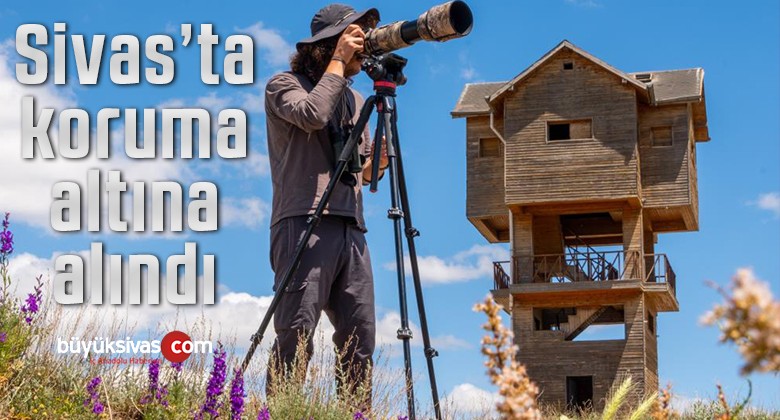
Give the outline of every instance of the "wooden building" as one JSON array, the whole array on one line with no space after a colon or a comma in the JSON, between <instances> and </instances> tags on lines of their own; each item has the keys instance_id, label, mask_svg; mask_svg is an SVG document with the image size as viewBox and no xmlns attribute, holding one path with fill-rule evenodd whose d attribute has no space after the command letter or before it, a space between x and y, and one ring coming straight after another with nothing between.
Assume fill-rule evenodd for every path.
<instances>
[{"instance_id":1,"label":"wooden building","mask_svg":"<svg viewBox=\"0 0 780 420\"><path fill-rule=\"evenodd\" d=\"M467 84L451 116L466 119L467 163L467 218L490 243L509 242L512 261L494 262L494 296L511 315L519 361L525 364L532 379L540 386L542 402L572 405L591 404L599 410L610 388L628 374L639 386L633 400L658 389L656 315L661 312L678 310L675 273L666 254L655 252L659 233L698 230L696 143L709 141L702 68L628 73L616 69L565 40L509 82ZM581 340L584 331L598 325L614 325L622 338Z\"/></svg>"}]
</instances>

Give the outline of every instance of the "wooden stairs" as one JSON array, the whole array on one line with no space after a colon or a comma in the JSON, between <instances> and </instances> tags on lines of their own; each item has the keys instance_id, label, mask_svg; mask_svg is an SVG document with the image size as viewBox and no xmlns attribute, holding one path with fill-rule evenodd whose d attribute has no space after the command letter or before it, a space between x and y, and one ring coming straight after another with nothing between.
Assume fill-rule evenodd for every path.
<instances>
[{"instance_id":1,"label":"wooden stairs","mask_svg":"<svg viewBox=\"0 0 780 420\"><path fill-rule=\"evenodd\" d=\"M575 313L567 316L567 322L561 323L559 324L560 330L564 332L566 341L570 341L577 337L581 333L609 308L605 306L597 308L576 308Z\"/></svg>"}]
</instances>

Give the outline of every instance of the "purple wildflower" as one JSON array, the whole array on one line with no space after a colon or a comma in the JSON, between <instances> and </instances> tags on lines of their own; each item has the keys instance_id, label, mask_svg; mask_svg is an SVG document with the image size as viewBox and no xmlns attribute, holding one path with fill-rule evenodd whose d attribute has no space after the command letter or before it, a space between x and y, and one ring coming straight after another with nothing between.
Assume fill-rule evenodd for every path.
<instances>
[{"instance_id":1,"label":"purple wildflower","mask_svg":"<svg viewBox=\"0 0 780 420\"><path fill-rule=\"evenodd\" d=\"M360 411L358 411L354 413L353 420L367 420L363 413Z\"/></svg>"},{"instance_id":2,"label":"purple wildflower","mask_svg":"<svg viewBox=\"0 0 780 420\"><path fill-rule=\"evenodd\" d=\"M84 407L92 407L92 414L100 414L104 411L104 407L99 399L99 393L98 388L102 381L99 375L90 380L86 388L88 394L88 398L84 402Z\"/></svg>"},{"instance_id":3,"label":"purple wildflower","mask_svg":"<svg viewBox=\"0 0 780 420\"><path fill-rule=\"evenodd\" d=\"M95 414L99 414L103 413L104 409L104 406L99 401L94 404L92 411Z\"/></svg>"},{"instance_id":4,"label":"purple wildflower","mask_svg":"<svg viewBox=\"0 0 780 420\"><path fill-rule=\"evenodd\" d=\"M0 332L0 343L5 343L5 342L7 338L7 333L5 332Z\"/></svg>"},{"instance_id":5,"label":"purple wildflower","mask_svg":"<svg viewBox=\"0 0 780 420\"><path fill-rule=\"evenodd\" d=\"M245 395L244 390L244 382L242 373L240 369L234 369L234 377L231 383L230 393L231 411L231 419L241 419L241 415L244 410L244 399Z\"/></svg>"},{"instance_id":6,"label":"purple wildflower","mask_svg":"<svg viewBox=\"0 0 780 420\"><path fill-rule=\"evenodd\" d=\"M266 405L265 404L258 414L257 419L258 420L270 420L271 418L270 412L268 406Z\"/></svg>"},{"instance_id":7,"label":"purple wildflower","mask_svg":"<svg viewBox=\"0 0 780 420\"><path fill-rule=\"evenodd\" d=\"M157 400L162 406L167 407L168 403L166 396L168 395L168 391L166 387L159 384L159 374L160 362L158 358L149 363L148 373L149 381L148 394L143 397L140 402L142 404L147 404Z\"/></svg>"},{"instance_id":8,"label":"purple wildflower","mask_svg":"<svg viewBox=\"0 0 780 420\"><path fill-rule=\"evenodd\" d=\"M10 213L6 212L2 224L3 229L0 233L0 254L4 261L13 251L13 233L9 229L9 219Z\"/></svg>"},{"instance_id":9,"label":"purple wildflower","mask_svg":"<svg viewBox=\"0 0 780 420\"><path fill-rule=\"evenodd\" d=\"M214 355L214 361L206 392L206 399L200 410L196 415L196 419L202 419L204 414L208 414L215 418L219 415L218 411L222 404L219 399L226 381L226 361L225 363L226 354L221 343L218 343L218 347Z\"/></svg>"},{"instance_id":10,"label":"purple wildflower","mask_svg":"<svg viewBox=\"0 0 780 420\"><path fill-rule=\"evenodd\" d=\"M36 279L37 283L34 289L34 293L29 293L25 301L25 304L20 307L21 311L25 316L25 321L28 325L32 322L34 314L38 313L42 299L42 277L40 274Z\"/></svg>"},{"instance_id":11,"label":"purple wildflower","mask_svg":"<svg viewBox=\"0 0 780 420\"><path fill-rule=\"evenodd\" d=\"M182 370L183 362L171 362L171 367L178 373L180 373Z\"/></svg>"}]
</instances>

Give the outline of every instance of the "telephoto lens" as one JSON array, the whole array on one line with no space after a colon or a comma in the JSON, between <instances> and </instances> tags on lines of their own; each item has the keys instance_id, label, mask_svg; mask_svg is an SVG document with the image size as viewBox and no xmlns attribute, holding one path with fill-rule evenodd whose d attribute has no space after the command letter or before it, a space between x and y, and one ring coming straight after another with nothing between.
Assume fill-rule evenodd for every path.
<instances>
[{"instance_id":1,"label":"telephoto lens","mask_svg":"<svg viewBox=\"0 0 780 420\"><path fill-rule=\"evenodd\" d=\"M366 35L364 50L367 55L378 55L410 46L420 40L442 42L468 35L473 27L473 17L470 9L466 3L459 0L449 2L435 6L420 15L416 20L404 21L399 21L370 30Z\"/></svg>"}]
</instances>

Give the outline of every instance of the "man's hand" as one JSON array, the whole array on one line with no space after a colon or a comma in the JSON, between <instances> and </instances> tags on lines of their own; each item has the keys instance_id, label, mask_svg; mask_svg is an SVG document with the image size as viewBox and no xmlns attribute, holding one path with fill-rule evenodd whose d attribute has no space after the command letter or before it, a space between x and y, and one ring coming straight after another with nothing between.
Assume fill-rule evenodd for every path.
<instances>
[{"instance_id":1,"label":"man's hand","mask_svg":"<svg viewBox=\"0 0 780 420\"><path fill-rule=\"evenodd\" d=\"M351 61L355 54L363 51L365 36L365 34L361 28L355 24L351 24L344 31L338 41L332 58L341 58L347 63Z\"/></svg>"},{"instance_id":2,"label":"man's hand","mask_svg":"<svg viewBox=\"0 0 780 420\"><path fill-rule=\"evenodd\" d=\"M387 143L386 138L384 135L381 142L380 163L379 167L381 171L387 168L389 160L387 153ZM374 157L375 142L371 149L371 154L370 156Z\"/></svg>"},{"instance_id":3,"label":"man's hand","mask_svg":"<svg viewBox=\"0 0 780 420\"><path fill-rule=\"evenodd\" d=\"M350 24L344 31L338 41L332 57L326 69L326 72L344 76L347 65L352 61L356 54L362 52L365 38L365 34L361 28L355 24Z\"/></svg>"},{"instance_id":4,"label":"man's hand","mask_svg":"<svg viewBox=\"0 0 780 420\"><path fill-rule=\"evenodd\" d=\"M372 159L374 155L375 143L372 144L371 152L363 167L362 178L363 176L363 185L367 185L370 181L372 176L373 164ZM387 167L389 163L389 159L387 155L387 147L386 138L383 136L381 143L381 149L378 175L380 180L383 175L384 171Z\"/></svg>"}]
</instances>

